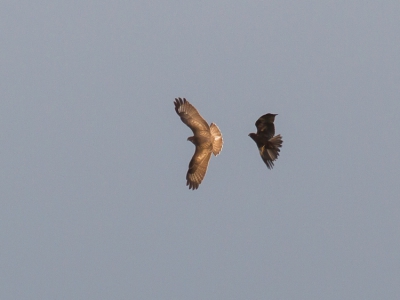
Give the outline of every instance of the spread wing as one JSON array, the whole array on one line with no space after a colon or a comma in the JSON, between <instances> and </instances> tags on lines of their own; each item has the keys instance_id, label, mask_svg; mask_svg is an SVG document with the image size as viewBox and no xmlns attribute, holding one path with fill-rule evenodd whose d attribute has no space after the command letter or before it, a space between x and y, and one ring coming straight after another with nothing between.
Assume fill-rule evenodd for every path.
<instances>
[{"instance_id":1,"label":"spread wing","mask_svg":"<svg viewBox=\"0 0 400 300\"><path fill-rule=\"evenodd\" d=\"M189 188L194 190L198 188L205 176L207 169L211 156L211 152L207 149L203 149L197 146L195 152L189 164L189 169L187 173L186 180L187 178L187 184Z\"/></svg>"},{"instance_id":2,"label":"spread wing","mask_svg":"<svg viewBox=\"0 0 400 300\"><path fill-rule=\"evenodd\" d=\"M261 157L266 165L269 169L272 169L274 165L273 161L274 161L278 158L280 150L281 147L283 142L282 139L281 135L277 135L264 144L265 145L259 146L259 150Z\"/></svg>"},{"instance_id":3,"label":"spread wing","mask_svg":"<svg viewBox=\"0 0 400 300\"><path fill-rule=\"evenodd\" d=\"M255 125L257 128L257 134L259 135L263 135L268 139L272 138L275 134L275 128L274 124L275 114L267 114L262 116L256 121Z\"/></svg>"},{"instance_id":4,"label":"spread wing","mask_svg":"<svg viewBox=\"0 0 400 300\"><path fill-rule=\"evenodd\" d=\"M180 117L183 123L185 123L193 132L196 137L201 131L205 131L209 132L210 130L209 126L207 123L198 112L196 108L192 105L184 98L175 98L175 110Z\"/></svg>"}]
</instances>

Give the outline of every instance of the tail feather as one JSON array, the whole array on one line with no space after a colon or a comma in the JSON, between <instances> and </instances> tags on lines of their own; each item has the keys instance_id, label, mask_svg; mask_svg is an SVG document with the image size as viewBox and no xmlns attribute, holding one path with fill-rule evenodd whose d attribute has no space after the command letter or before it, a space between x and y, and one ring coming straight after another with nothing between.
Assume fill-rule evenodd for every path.
<instances>
[{"instance_id":1,"label":"tail feather","mask_svg":"<svg viewBox=\"0 0 400 300\"><path fill-rule=\"evenodd\" d=\"M276 136L275 136L268 141L271 143L272 143L275 149L268 149L268 151L272 160L276 160L279 155L280 149L278 149L282 146L283 140L282 142L282 138L280 134Z\"/></svg>"},{"instance_id":2,"label":"tail feather","mask_svg":"<svg viewBox=\"0 0 400 300\"><path fill-rule=\"evenodd\" d=\"M222 135L217 125L213 123L211 123L210 126L211 135L214 137L212 153L216 156L221 152L223 145L223 140Z\"/></svg>"}]
</instances>

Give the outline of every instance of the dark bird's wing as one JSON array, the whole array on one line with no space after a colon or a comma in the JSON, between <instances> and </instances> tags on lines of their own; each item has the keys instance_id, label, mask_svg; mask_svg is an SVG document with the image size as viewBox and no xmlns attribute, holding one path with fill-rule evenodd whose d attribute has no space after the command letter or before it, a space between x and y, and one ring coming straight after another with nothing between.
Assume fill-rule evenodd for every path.
<instances>
[{"instance_id":1,"label":"dark bird's wing","mask_svg":"<svg viewBox=\"0 0 400 300\"><path fill-rule=\"evenodd\" d=\"M189 164L189 169L186 176L188 188L194 190L198 188L205 176L207 169L211 156L211 152L207 149L203 149L197 146L196 145L196 150Z\"/></svg>"},{"instance_id":2,"label":"dark bird's wing","mask_svg":"<svg viewBox=\"0 0 400 300\"><path fill-rule=\"evenodd\" d=\"M263 145L258 146L261 157L266 165L269 169L272 169L274 165L273 161L274 161L278 158L280 150L281 147L283 142L280 134L272 138L267 142Z\"/></svg>"},{"instance_id":3,"label":"dark bird's wing","mask_svg":"<svg viewBox=\"0 0 400 300\"><path fill-rule=\"evenodd\" d=\"M275 128L274 124L275 114L266 114L262 116L256 121L255 125L257 128L257 134L259 135L263 135L268 139L272 138L275 134Z\"/></svg>"},{"instance_id":4,"label":"dark bird's wing","mask_svg":"<svg viewBox=\"0 0 400 300\"><path fill-rule=\"evenodd\" d=\"M192 105L184 98L175 98L175 110L180 117L183 123L185 123L193 132L196 137L201 131L205 131L210 132L209 126L205 120L201 116L198 112L196 108Z\"/></svg>"}]
</instances>

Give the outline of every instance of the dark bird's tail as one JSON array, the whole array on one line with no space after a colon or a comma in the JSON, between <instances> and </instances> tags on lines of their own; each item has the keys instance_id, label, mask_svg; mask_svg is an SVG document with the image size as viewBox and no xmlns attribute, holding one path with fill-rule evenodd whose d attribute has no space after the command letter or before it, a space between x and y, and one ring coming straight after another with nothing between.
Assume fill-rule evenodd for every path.
<instances>
[{"instance_id":1,"label":"dark bird's tail","mask_svg":"<svg viewBox=\"0 0 400 300\"><path fill-rule=\"evenodd\" d=\"M272 169L274 165L273 161L274 161L278 158L280 150L279 148L281 148L283 142L282 139L281 135L279 135L272 137L267 143L267 144L259 148L261 157L269 169Z\"/></svg>"}]
</instances>

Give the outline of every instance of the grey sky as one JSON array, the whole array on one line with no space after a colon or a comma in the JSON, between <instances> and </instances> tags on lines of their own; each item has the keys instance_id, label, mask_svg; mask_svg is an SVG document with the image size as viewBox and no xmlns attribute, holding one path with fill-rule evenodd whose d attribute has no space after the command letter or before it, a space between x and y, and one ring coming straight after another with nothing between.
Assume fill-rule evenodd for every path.
<instances>
[{"instance_id":1,"label":"grey sky","mask_svg":"<svg viewBox=\"0 0 400 300\"><path fill-rule=\"evenodd\" d=\"M1 144L0 167L0 299L7 299L388 299L400 299L400 137L400 59L400 1L394 1L104 1L5 1L0 6L0 138ZM209 122L216 122L224 136L224 148L218 157L212 157L206 178L197 191L188 191L184 175L195 147L185 139L192 134L174 112L174 97L186 97ZM267 112L277 113L276 132L283 136L283 148L273 170L268 170L260 158L255 144L247 135L255 130L254 121Z\"/></svg>"}]
</instances>

